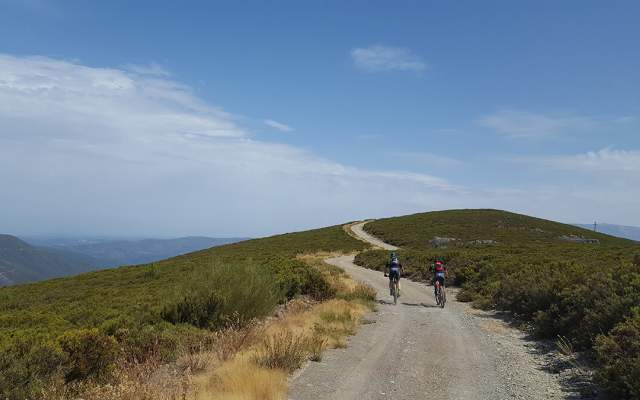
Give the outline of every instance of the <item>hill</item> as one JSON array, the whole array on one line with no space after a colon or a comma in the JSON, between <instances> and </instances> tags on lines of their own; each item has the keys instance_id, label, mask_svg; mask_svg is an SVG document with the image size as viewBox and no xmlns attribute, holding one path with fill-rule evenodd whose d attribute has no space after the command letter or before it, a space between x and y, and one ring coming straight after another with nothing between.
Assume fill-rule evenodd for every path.
<instances>
[{"instance_id":1,"label":"hill","mask_svg":"<svg viewBox=\"0 0 640 400\"><path fill-rule=\"evenodd\" d=\"M392 244L402 247L419 248L429 246L429 241L436 237L452 238L464 243L473 241L492 240L500 244L510 245L515 244L523 245L530 244L558 244L570 242L572 238L597 239L601 244L614 245L628 245L632 243L622 239L590 230L556 222L504 211L488 210L451 210L417 214L401 217L379 219L366 225L367 232L375 235Z\"/></svg>"},{"instance_id":2,"label":"hill","mask_svg":"<svg viewBox=\"0 0 640 400\"><path fill-rule=\"evenodd\" d=\"M353 252L364 248L364 244L346 234L341 226L251 240L199 251L150 264L109 269L41 282L0 288L0 398L18 399L29 398L62 370L67 381L98 377L116 353L128 360L143 360L149 357L171 360L183 349L205 340L210 330L222 329L229 323L240 324L271 314L277 303L301 294L318 299L331 295L327 280L316 269L297 259L295 255L323 251ZM89 369L78 370L79 365Z\"/></svg>"},{"instance_id":3,"label":"hill","mask_svg":"<svg viewBox=\"0 0 640 400\"><path fill-rule=\"evenodd\" d=\"M637 379L640 371L640 243L564 224L498 210L451 210L375 220L365 225L366 231L400 247L397 252L405 268L405 275L415 280L431 281L431 264L437 259L444 259L449 271L448 282L460 286L458 300L473 302L476 307L507 311L538 337L554 340L560 338L572 349L589 353L596 361L598 381L613 394L613 398L640 398L640 386ZM382 269L388 257L388 251L370 250L357 254L355 263L373 269Z\"/></svg>"},{"instance_id":4,"label":"hill","mask_svg":"<svg viewBox=\"0 0 640 400\"><path fill-rule=\"evenodd\" d=\"M195 236L166 239L113 240L105 239L84 239L34 238L26 238L27 241L36 244L74 252L94 259L93 266L98 267L109 267L140 264L153 262L180 255L217 246L243 241L248 238L215 238Z\"/></svg>"},{"instance_id":5,"label":"hill","mask_svg":"<svg viewBox=\"0 0 640 400\"><path fill-rule=\"evenodd\" d=\"M9 235L0 235L0 286L8 285L68 275L76 274L94 269L92 265L94 261L91 257L59 249L54 249L32 246L16 237Z\"/></svg>"},{"instance_id":6,"label":"hill","mask_svg":"<svg viewBox=\"0 0 640 400\"><path fill-rule=\"evenodd\" d=\"M640 227L619 225L602 223L600 223L596 226L599 232L618 237L632 240L636 241L640 241ZM576 224L576 226L591 230L593 229L593 225L589 224Z\"/></svg>"}]
</instances>

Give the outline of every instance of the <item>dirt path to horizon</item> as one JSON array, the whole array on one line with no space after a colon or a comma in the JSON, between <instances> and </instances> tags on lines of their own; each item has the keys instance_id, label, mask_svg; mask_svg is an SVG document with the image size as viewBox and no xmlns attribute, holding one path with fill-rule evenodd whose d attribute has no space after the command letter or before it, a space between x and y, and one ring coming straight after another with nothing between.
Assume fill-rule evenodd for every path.
<instances>
[{"instance_id":1,"label":"dirt path to horizon","mask_svg":"<svg viewBox=\"0 0 640 400\"><path fill-rule=\"evenodd\" d=\"M525 340L523 334L489 315L454 300L453 292L449 291L449 301L444 309L435 306L432 289L423 284L402 280L402 294L396 306L392 304L388 288L388 280L379 272L353 265L353 255L327 259L329 263L343 268L355 279L365 282L377 290L379 303L377 312L370 314L356 336L352 337L346 349L327 350L321 362L309 363L291 382L289 400L303 400L444 399L458 400L517 399L575 399L572 394L563 392L557 377L543 370L541 358L534 354L535 345ZM362 229L364 222L351 227L355 235L379 247L390 249L394 248L367 234Z\"/></svg>"}]
</instances>

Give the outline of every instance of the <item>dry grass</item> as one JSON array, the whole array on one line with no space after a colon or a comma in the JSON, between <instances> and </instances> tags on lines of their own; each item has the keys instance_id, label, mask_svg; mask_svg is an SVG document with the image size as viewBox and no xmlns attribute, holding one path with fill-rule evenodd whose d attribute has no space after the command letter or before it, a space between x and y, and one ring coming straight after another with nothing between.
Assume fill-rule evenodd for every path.
<instances>
[{"instance_id":1,"label":"dry grass","mask_svg":"<svg viewBox=\"0 0 640 400\"><path fill-rule=\"evenodd\" d=\"M266 337L261 345L258 349L254 361L259 365L271 369L276 369L285 370L290 373L301 367L302 365L309 357L308 345L309 339L304 336L296 335L290 331L284 331L277 334Z\"/></svg>"},{"instance_id":2,"label":"dry grass","mask_svg":"<svg viewBox=\"0 0 640 400\"><path fill-rule=\"evenodd\" d=\"M115 378L111 384L98 384L90 381L74 384L65 384L63 379L52 382L42 393L39 399L54 400L79 399L88 400L180 400L195 399L195 387L192 382L192 373L167 365L162 365L152 361L142 363L123 363L119 365L115 373Z\"/></svg>"},{"instance_id":3,"label":"dry grass","mask_svg":"<svg viewBox=\"0 0 640 400\"><path fill-rule=\"evenodd\" d=\"M265 368L243 357L238 358L227 362L217 369L214 374L201 377L199 384L199 391L195 399L202 400L220 399L231 400L280 400L286 398L287 386L287 373L282 370Z\"/></svg>"}]
</instances>

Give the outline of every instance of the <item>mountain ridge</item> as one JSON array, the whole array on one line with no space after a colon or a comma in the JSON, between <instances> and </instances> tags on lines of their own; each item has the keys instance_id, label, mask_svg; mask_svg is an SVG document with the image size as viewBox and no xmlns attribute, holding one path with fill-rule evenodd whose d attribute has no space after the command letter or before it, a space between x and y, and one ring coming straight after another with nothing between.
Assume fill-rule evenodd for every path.
<instances>
[{"instance_id":1,"label":"mountain ridge","mask_svg":"<svg viewBox=\"0 0 640 400\"><path fill-rule=\"evenodd\" d=\"M622 225L605 223L598 223L596 227L597 232L603 233L614 236L628 239L636 241L640 241L640 227L626 225ZM584 228L584 229L593 230L593 224L573 224L573 225Z\"/></svg>"}]
</instances>

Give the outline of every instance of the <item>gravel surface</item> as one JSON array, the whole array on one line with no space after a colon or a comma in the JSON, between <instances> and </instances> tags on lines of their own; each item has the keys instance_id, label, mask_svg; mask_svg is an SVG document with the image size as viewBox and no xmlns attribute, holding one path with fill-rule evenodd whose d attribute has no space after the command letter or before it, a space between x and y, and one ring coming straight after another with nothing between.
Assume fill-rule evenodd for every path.
<instances>
[{"instance_id":1,"label":"gravel surface","mask_svg":"<svg viewBox=\"0 0 640 400\"><path fill-rule=\"evenodd\" d=\"M291 380L289 400L342 399L472 399L476 400L497 399L576 399L581 398L562 385L558 374L549 373L546 367L547 363L534 342L527 340L522 332L511 327L491 313L472 309L468 305L455 301L455 290L448 289L448 301L444 309L437 307L433 298L433 288L420 283L402 280L401 296L395 307L389 294L388 279L379 272L362 268L353 264L353 255L327 259L330 264L343 268L355 279L365 282L377 290L379 302L376 312L368 314L357 335L351 338L347 348L330 350L325 353L322 361L309 363ZM363 223L352 227L355 234L379 247L381 242L367 234L361 235Z\"/></svg>"}]
</instances>

